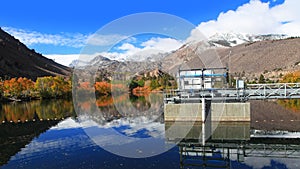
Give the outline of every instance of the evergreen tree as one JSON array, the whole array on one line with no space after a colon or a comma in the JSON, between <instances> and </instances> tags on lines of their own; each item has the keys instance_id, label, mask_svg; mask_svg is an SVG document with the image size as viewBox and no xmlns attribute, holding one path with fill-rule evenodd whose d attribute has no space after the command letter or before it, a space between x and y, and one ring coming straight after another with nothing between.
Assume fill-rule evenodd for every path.
<instances>
[{"instance_id":1,"label":"evergreen tree","mask_svg":"<svg viewBox=\"0 0 300 169\"><path fill-rule=\"evenodd\" d=\"M265 83L265 78L262 73L259 78L259 83Z\"/></svg>"}]
</instances>

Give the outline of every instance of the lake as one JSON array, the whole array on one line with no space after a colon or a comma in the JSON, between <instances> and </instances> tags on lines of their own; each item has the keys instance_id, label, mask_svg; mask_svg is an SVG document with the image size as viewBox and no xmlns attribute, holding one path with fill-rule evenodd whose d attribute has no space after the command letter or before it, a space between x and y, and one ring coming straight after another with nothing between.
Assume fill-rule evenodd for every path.
<instances>
[{"instance_id":1,"label":"lake","mask_svg":"<svg viewBox=\"0 0 300 169\"><path fill-rule=\"evenodd\" d=\"M149 96L139 97L128 97L124 96L116 98L106 97L101 97L96 100L77 102L75 109L71 100L42 100L27 102L20 102L2 104L0 114L0 168L6 169L15 168L99 168L108 169L161 168L165 169L188 168L231 168L236 169L247 168L300 168L300 133L297 127L299 115L295 112L274 112L279 118L282 113L281 124L277 125L274 120L269 122L264 119L265 115L252 115L252 123L210 123L164 122L162 96L158 94L150 94ZM278 110L277 106L281 106L276 103L253 102L256 107L265 104L258 110L269 113L274 109ZM284 119L287 113L293 114L293 121L289 122L290 126L285 124L288 119ZM250 110L257 112L257 108ZM265 111L263 107L269 108ZM289 127L294 125L294 129Z\"/></svg>"}]
</instances>

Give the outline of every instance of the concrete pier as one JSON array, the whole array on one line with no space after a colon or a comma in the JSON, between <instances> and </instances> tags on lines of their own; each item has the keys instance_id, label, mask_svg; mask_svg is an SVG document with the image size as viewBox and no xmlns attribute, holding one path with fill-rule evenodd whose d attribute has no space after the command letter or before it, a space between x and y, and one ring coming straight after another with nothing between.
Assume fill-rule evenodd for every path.
<instances>
[{"instance_id":1,"label":"concrete pier","mask_svg":"<svg viewBox=\"0 0 300 169\"><path fill-rule=\"evenodd\" d=\"M165 131L166 139L168 142L172 142L181 141L182 139L191 140L197 140L202 139L203 141L203 135L205 132L205 141L210 140L232 140L230 141L239 140L250 140L250 122L222 122L218 123L214 122L209 122L205 124L200 122L196 122L192 124L189 122L165 122Z\"/></svg>"},{"instance_id":2,"label":"concrete pier","mask_svg":"<svg viewBox=\"0 0 300 169\"><path fill-rule=\"evenodd\" d=\"M165 121L196 121L203 122L206 120L214 121L229 122L245 122L250 121L250 103L212 103L208 106L209 108L206 112L205 116L203 119L202 104L203 103L186 103L184 104L165 104L164 107L164 117Z\"/></svg>"}]
</instances>

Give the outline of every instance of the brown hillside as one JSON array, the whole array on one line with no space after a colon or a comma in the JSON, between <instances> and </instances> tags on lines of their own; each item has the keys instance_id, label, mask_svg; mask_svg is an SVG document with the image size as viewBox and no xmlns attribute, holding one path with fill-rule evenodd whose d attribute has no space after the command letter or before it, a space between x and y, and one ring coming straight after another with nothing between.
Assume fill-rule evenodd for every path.
<instances>
[{"instance_id":1,"label":"brown hillside","mask_svg":"<svg viewBox=\"0 0 300 169\"><path fill-rule=\"evenodd\" d=\"M37 53L33 50L28 49L26 46L12 36L0 29L0 77L25 77L33 79L43 76L52 76L61 75L63 76L70 75L71 69L57 63L50 59L48 59L40 54Z\"/></svg>"},{"instance_id":2,"label":"brown hillside","mask_svg":"<svg viewBox=\"0 0 300 169\"><path fill-rule=\"evenodd\" d=\"M218 49L218 52L224 64L228 63L230 68L230 72L243 72L251 74L259 74L264 72L283 73L300 69L300 38L294 38L296 39L274 40L262 41L253 43L243 44L231 48L223 49ZM230 56L228 56L231 50Z\"/></svg>"},{"instance_id":3,"label":"brown hillside","mask_svg":"<svg viewBox=\"0 0 300 169\"><path fill-rule=\"evenodd\" d=\"M247 77L248 81L258 77L262 74L267 78L274 80L280 80L281 76L296 70L300 70L300 38L288 38L290 39L276 40L267 40L242 44L234 47L226 48L216 48L204 43L194 43L185 45L165 57L163 61L162 67L166 71L176 72L179 67L184 68L195 68L210 67L224 67L228 65L230 73L235 76ZM220 60L215 58L220 58Z\"/></svg>"}]
</instances>

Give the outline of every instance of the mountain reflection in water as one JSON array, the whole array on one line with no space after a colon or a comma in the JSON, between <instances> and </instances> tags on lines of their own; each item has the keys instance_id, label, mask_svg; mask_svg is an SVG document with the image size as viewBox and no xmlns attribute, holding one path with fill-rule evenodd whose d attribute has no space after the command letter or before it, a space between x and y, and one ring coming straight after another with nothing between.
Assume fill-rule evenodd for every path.
<instances>
[{"instance_id":1,"label":"mountain reflection in water","mask_svg":"<svg viewBox=\"0 0 300 169\"><path fill-rule=\"evenodd\" d=\"M152 95L151 101L148 97L132 100L133 105L130 110L135 108L144 111L137 111L118 113L120 107L110 104L94 106L86 103L79 106L82 113L75 115L73 109L72 102L59 100L41 103L40 101L34 102L8 104L2 105L1 116L3 122L0 126L0 162L1 168L101 168L108 169L129 168L171 168L247 168L300 168L300 134L296 132L255 130L251 129L250 123L206 123L204 127L202 123L191 124L184 122L164 122L159 99L155 102ZM134 138L144 139L151 138L155 139L157 146L165 145L168 151L155 156L144 158L129 158L116 155L109 152L98 146L86 133L86 129L99 130L104 133L108 130L113 130L122 135ZM124 100L120 99L118 104L129 105ZM99 108L100 113L93 112L94 108ZM202 137L204 129L206 136ZM108 145L112 141L106 140ZM29 119L36 119L35 122ZM188 130L188 133L183 133Z\"/></svg>"}]
</instances>

